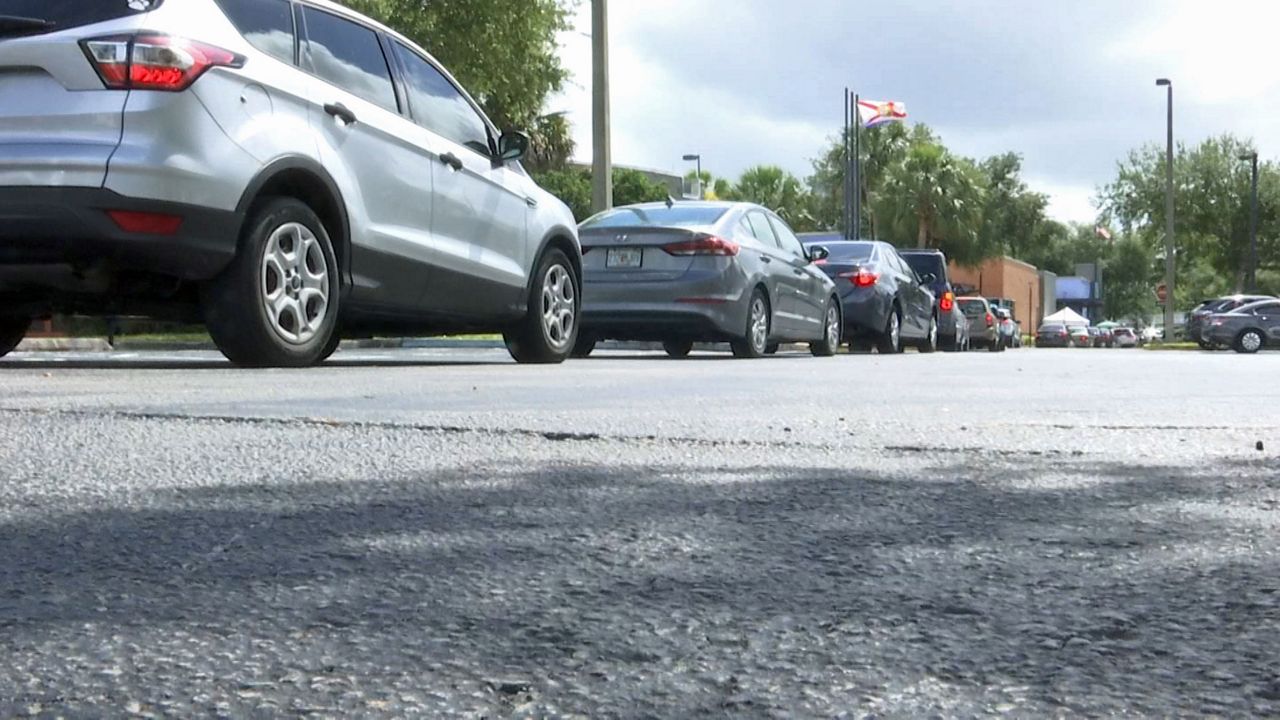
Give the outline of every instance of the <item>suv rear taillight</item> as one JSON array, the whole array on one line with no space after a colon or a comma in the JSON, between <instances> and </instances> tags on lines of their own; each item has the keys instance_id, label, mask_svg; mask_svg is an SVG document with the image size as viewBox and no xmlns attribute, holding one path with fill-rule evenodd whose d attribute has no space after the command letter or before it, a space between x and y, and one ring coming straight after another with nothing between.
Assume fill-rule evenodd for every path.
<instances>
[{"instance_id":1,"label":"suv rear taillight","mask_svg":"<svg viewBox=\"0 0 1280 720\"><path fill-rule=\"evenodd\" d=\"M217 47L182 38L155 33L144 32L134 35L118 35L81 40L81 46L107 88L126 90L130 89L178 92L186 89L211 67L243 68L245 57Z\"/></svg>"},{"instance_id":2,"label":"suv rear taillight","mask_svg":"<svg viewBox=\"0 0 1280 720\"><path fill-rule=\"evenodd\" d=\"M719 256L726 257L735 256L739 253L740 247L737 243L715 236L705 236L689 241L670 244L663 247L664 251L673 256Z\"/></svg>"},{"instance_id":3,"label":"suv rear taillight","mask_svg":"<svg viewBox=\"0 0 1280 720\"><path fill-rule=\"evenodd\" d=\"M989 311L986 315L985 320L987 326L990 327L994 325L994 317Z\"/></svg>"},{"instance_id":4,"label":"suv rear taillight","mask_svg":"<svg viewBox=\"0 0 1280 720\"><path fill-rule=\"evenodd\" d=\"M955 297L953 292L947 291L942 296L940 300L940 309L945 312L951 312L954 307L954 301Z\"/></svg>"},{"instance_id":5,"label":"suv rear taillight","mask_svg":"<svg viewBox=\"0 0 1280 720\"><path fill-rule=\"evenodd\" d=\"M857 287L865 288L873 286L877 283L879 278L878 274L864 268L859 268L858 270L839 274L838 277L848 279L851 283Z\"/></svg>"}]
</instances>

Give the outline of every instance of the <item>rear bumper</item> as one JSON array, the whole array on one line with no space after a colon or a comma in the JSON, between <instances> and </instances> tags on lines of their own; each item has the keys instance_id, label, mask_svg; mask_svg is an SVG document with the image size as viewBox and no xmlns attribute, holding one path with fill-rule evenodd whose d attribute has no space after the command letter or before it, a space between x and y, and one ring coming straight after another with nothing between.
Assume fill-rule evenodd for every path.
<instances>
[{"instance_id":1,"label":"rear bumper","mask_svg":"<svg viewBox=\"0 0 1280 720\"><path fill-rule=\"evenodd\" d=\"M844 334L845 338L882 333L888 325L889 312L892 306L892 299L888 296L878 292L873 288L858 288L850 291L841 298L843 312Z\"/></svg>"},{"instance_id":2,"label":"rear bumper","mask_svg":"<svg viewBox=\"0 0 1280 720\"><path fill-rule=\"evenodd\" d=\"M0 187L0 268L6 266L107 264L118 270L149 272L187 280L204 280L216 276L235 256L242 219L238 213L184 204L125 197L107 189L85 188ZM178 230L173 236L132 233L122 230L105 214L109 209L174 215L183 218Z\"/></svg>"},{"instance_id":3,"label":"rear bumper","mask_svg":"<svg viewBox=\"0 0 1280 720\"><path fill-rule=\"evenodd\" d=\"M720 272L690 272L674 280L625 282L596 280L590 271L586 274L583 292L582 331L602 339L637 340L653 341L679 338L706 341L718 341L738 338L746 334L748 278L734 265Z\"/></svg>"}]
</instances>

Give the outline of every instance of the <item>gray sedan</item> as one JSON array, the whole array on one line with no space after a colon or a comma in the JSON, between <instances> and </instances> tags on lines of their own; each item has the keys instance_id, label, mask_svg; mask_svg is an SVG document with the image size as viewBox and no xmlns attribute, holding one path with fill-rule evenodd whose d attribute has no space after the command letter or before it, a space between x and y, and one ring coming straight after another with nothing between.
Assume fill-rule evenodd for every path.
<instances>
[{"instance_id":1,"label":"gray sedan","mask_svg":"<svg viewBox=\"0 0 1280 720\"><path fill-rule=\"evenodd\" d=\"M1229 312L1210 315L1206 323L1202 339L1211 344L1232 348L1241 353L1253 354L1267 347L1280 346L1280 300L1270 299L1242 306Z\"/></svg>"},{"instance_id":2,"label":"gray sedan","mask_svg":"<svg viewBox=\"0 0 1280 720\"><path fill-rule=\"evenodd\" d=\"M659 341L671 357L686 357L696 342L729 342L736 357L757 358L784 342L807 342L814 355L831 356L838 350L843 320L834 284L814 262L828 255L823 247L806 250L790 227L773 212L754 204L719 202L679 202L636 205L610 210L590 218L580 226L584 276L581 331L574 355L585 358L600 339Z\"/></svg>"}]
</instances>

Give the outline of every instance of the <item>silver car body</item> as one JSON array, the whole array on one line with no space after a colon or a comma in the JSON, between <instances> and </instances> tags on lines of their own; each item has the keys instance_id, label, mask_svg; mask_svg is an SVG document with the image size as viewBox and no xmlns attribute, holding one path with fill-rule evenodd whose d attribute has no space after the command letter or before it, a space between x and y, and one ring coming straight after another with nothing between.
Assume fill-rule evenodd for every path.
<instances>
[{"instance_id":1,"label":"silver car body","mask_svg":"<svg viewBox=\"0 0 1280 720\"><path fill-rule=\"evenodd\" d=\"M669 211L663 202L619 208L588 219L580 227L583 248L584 280L582 332L600 339L649 340L687 339L713 341L741 338L747 325L748 302L754 289L764 288L771 312L770 342L822 340L824 333L823 321L829 301L839 302L832 281L811 262L802 244L782 219L763 207L748 203L708 202L679 202L671 212L688 216L689 222L671 223L658 217L653 224L638 219L647 212L661 217ZM737 247L733 255L674 255L669 249L697 238L720 238ZM623 256L637 267L621 267Z\"/></svg>"},{"instance_id":2,"label":"silver car body","mask_svg":"<svg viewBox=\"0 0 1280 720\"><path fill-rule=\"evenodd\" d=\"M310 184L308 191L332 196L324 216L338 245L347 329L361 322L430 328L511 320L525 313L531 274L542 250L553 243L578 263L576 227L568 207L538 187L518 163L504 162L441 134L425 119L440 111L475 114L464 121L486 128L494 142L499 133L447 71L408 39L329 0L304 0L287 5L298 27L299 38L240 31L217 0L91 0L96 4L154 8L68 29L0 40L0 222L41 213L52 216L68 196L46 191L93 191L94 199L70 212L95 228L97 205L117 201L126 208L142 204L187 214L190 231L167 247L130 237L85 238L75 253L88 261L108 260L114 270L140 270L183 281L202 281L217 275L235 254L239 223L264 186ZM212 67L183 92L108 90L81 44L85 39L132 35L144 31L206 43L242 56L242 67ZM323 68L351 71L313 38L318 26L334 22L354 23L377 38L394 83L371 88L341 86L324 78ZM423 107L414 113L406 66L410 58L439 72L466 102L447 107ZM4 264L0 251L0 293L24 291L47 281ZM67 286L64 278L48 285L77 293L98 292L99 288ZM217 218L203 233L195 233L195 216ZM0 232L0 245L22 242ZM12 251L19 262L30 249ZM387 102L371 101L381 91Z\"/></svg>"}]
</instances>

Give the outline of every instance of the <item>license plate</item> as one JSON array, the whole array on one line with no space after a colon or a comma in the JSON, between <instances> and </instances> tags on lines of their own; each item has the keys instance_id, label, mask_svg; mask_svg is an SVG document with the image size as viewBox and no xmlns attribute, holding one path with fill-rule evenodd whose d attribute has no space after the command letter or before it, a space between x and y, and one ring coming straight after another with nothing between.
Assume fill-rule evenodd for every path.
<instances>
[{"instance_id":1,"label":"license plate","mask_svg":"<svg viewBox=\"0 0 1280 720\"><path fill-rule=\"evenodd\" d=\"M643 253L641 249L635 248L612 248L607 250L606 263L606 268L637 268L641 267Z\"/></svg>"}]
</instances>

